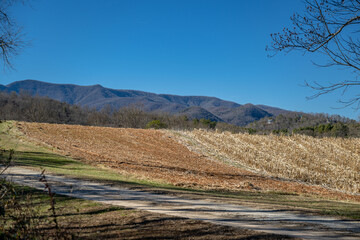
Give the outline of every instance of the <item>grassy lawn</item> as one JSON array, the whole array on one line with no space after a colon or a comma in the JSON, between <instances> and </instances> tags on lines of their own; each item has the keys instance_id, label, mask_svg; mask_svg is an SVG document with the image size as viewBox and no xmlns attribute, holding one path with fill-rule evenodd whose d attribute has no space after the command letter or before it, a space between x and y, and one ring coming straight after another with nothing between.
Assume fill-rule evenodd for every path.
<instances>
[{"instance_id":1,"label":"grassy lawn","mask_svg":"<svg viewBox=\"0 0 360 240\"><path fill-rule=\"evenodd\" d=\"M50 210L50 199L48 195L42 191L33 189L28 187L14 186L16 194L16 204L7 208L5 217L0 216L0 222L6 224L0 225L0 239L140 239L234 239L265 239L270 240L293 239L293 238L279 235L255 232L250 230L214 225L202 221L186 219L124 208L101 204L95 202L57 195L54 196L55 208L55 218ZM56 225L54 219L56 219Z\"/></svg>"},{"instance_id":2,"label":"grassy lawn","mask_svg":"<svg viewBox=\"0 0 360 240\"><path fill-rule=\"evenodd\" d=\"M133 176L124 176L110 169L92 166L57 153L53 149L37 145L28 140L14 127L12 122L4 122L0 124L0 146L4 149L15 149L15 164L33 168L44 169L48 172L79 178L110 182L118 185L148 189L152 191L170 192L173 194L187 195L194 198L213 198L217 200L232 202L240 202L250 204L264 204L273 206L275 208L283 208L303 210L317 213L327 215L339 216L354 219L360 219L360 204L342 201L335 201L326 199L288 193L276 192L254 192L242 191L232 192L210 191L195 189L187 189L160 182L138 179Z\"/></svg>"},{"instance_id":3,"label":"grassy lawn","mask_svg":"<svg viewBox=\"0 0 360 240\"><path fill-rule=\"evenodd\" d=\"M54 196L55 212L55 218L50 209L51 203L49 195L42 191L27 187L12 185L12 192L1 199L1 203L5 203L5 214L0 217L1 226L0 229L0 239L70 239L80 237L84 237L88 235L86 231L82 231L82 226L79 224L85 219L84 225L91 223L97 225L90 217L97 217L101 214L111 212L117 212L121 215L129 213L133 211L123 209L119 207L115 207L63 196L58 195ZM96 231L91 231L91 235L96 236ZM56 220L56 225L54 220Z\"/></svg>"}]
</instances>

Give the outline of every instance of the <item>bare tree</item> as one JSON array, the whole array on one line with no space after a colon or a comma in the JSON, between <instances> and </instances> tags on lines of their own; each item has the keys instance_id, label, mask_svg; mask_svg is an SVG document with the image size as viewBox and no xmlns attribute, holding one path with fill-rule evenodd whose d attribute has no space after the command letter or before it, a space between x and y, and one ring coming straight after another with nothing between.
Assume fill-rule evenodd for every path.
<instances>
[{"instance_id":1,"label":"bare tree","mask_svg":"<svg viewBox=\"0 0 360 240\"><path fill-rule=\"evenodd\" d=\"M360 70L360 0L304 0L305 10L302 14L295 13L291 18L292 28L284 28L283 32L271 34L272 42L271 46L266 47L268 51L272 51L274 55L279 52L289 52L293 50L299 50L305 53L320 53L327 56L328 62L324 64L314 64L325 67L339 66L351 69L357 76L350 80L341 80L325 84L321 84L317 82L310 83L306 82L306 85L317 91L315 95L308 97L311 99L340 89L344 94L349 87L355 87L360 85L360 81L358 77ZM355 104L357 109L360 108L360 95L356 95L344 100L340 99L339 102L343 103L345 107Z\"/></svg>"},{"instance_id":2,"label":"bare tree","mask_svg":"<svg viewBox=\"0 0 360 240\"><path fill-rule=\"evenodd\" d=\"M0 0L0 56L2 63L5 67L13 67L10 60L12 56L17 55L20 49L25 46L25 42L23 40L23 35L19 26L10 15L9 10L13 5L20 2L22 3L25 1L19 0Z\"/></svg>"}]
</instances>

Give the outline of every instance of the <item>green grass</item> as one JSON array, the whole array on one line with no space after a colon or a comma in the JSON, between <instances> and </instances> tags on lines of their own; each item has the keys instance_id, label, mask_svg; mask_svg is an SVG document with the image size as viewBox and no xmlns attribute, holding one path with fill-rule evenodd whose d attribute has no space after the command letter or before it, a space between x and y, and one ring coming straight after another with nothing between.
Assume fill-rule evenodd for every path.
<instances>
[{"instance_id":1,"label":"green grass","mask_svg":"<svg viewBox=\"0 0 360 240\"><path fill-rule=\"evenodd\" d=\"M50 198L47 192L29 187L26 186L14 185L14 189L17 194L16 195L19 199L19 204L26 204L27 199L23 196L31 196L32 201L31 205L37 206L37 210L41 213L48 212L50 204ZM96 202L73 198L62 195L57 195L54 197L56 204L56 208L62 208L71 205L73 208L78 209L89 207L94 207L102 205Z\"/></svg>"},{"instance_id":2,"label":"green grass","mask_svg":"<svg viewBox=\"0 0 360 240\"><path fill-rule=\"evenodd\" d=\"M119 211L125 209L118 206L113 206L99 203L92 201L70 197L62 195L55 195L54 198L56 211L57 209L57 217L67 216L66 211L82 212L87 215L94 215L112 211ZM21 204L25 205L27 200L26 196L31 196L31 203L32 207L36 207L39 215L44 215L49 214L50 201L50 197L46 192L29 187L25 186L14 185L14 188L17 193ZM90 208L101 208L94 211L83 212L85 210ZM68 207L71 206L71 209Z\"/></svg>"},{"instance_id":3,"label":"green grass","mask_svg":"<svg viewBox=\"0 0 360 240\"><path fill-rule=\"evenodd\" d=\"M54 218L51 209L51 201L49 196L46 192L32 188L13 184L11 193L4 196L1 203L6 203L5 208L4 215L0 217L0 222L4 225L0 225L0 239L57 239ZM128 214L130 210L125 210L124 208L107 205L81 199L78 199L60 195L54 195L54 202L56 218L59 227L58 231L59 239L81 239L79 234L84 234L81 225L75 223L86 221L86 223L96 223L96 219L101 215L113 212L121 216ZM91 230L83 236L90 235L94 239L97 234L97 230Z\"/></svg>"},{"instance_id":4,"label":"green grass","mask_svg":"<svg viewBox=\"0 0 360 240\"><path fill-rule=\"evenodd\" d=\"M195 197L219 197L242 202L267 204L271 205L292 207L295 209L307 210L326 215L339 216L354 219L360 219L360 203L355 203L329 200L324 198L279 192L255 192L239 191L235 192L215 191L209 191L198 189L193 189L178 187L162 182L139 179L133 176L128 176L122 175L111 169L92 166L54 152L52 149L37 145L27 140L25 136L15 128L13 122L2 122L0 125L0 146L4 149L15 149L15 162L17 165L40 169L44 169L49 172L78 178L96 180L134 187L149 188L156 191L171 191L180 192L183 194L191 194Z\"/></svg>"},{"instance_id":5,"label":"green grass","mask_svg":"<svg viewBox=\"0 0 360 240\"><path fill-rule=\"evenodd\" d=\"M157 187L168 187L172 185L164 183L146 180L138 179L132 176L127 176L120 174L115 171L111 169L103 168L92 166L76 160L57 154L45 152L27 152L15 151L15 164L20 166L33 167L43 169L47 172L50 172L63 175L72 176L79 178L87 179L100 180L115 181L121 183L137 184L150 186Z\"/></svg>"}]
</instances>

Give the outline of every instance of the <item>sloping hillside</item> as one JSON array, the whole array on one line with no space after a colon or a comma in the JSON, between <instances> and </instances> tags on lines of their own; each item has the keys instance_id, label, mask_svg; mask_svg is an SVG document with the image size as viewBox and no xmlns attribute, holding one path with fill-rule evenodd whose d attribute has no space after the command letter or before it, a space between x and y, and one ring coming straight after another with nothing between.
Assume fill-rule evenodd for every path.
<instances>
[{"instance_id":1,"label":"sloping hillside","mask_svg":"<svg viewBox=\"0 0 360 240\"><path fill-rule=\"evenodd\" d=\"M286 114L290 113L290 111L278 108L265 105L257 105L255 106L271 114L272 115L277 116L281 114Z\"/></svg>"},{"instance_id":2,"label":"sloping hillside","mask_svg":"<svg viewBox=\"0 0 360 240\"><path fill-rule=\"evenodd\" d=\"M26 80L24 81L17 81L6 86L6 91L13 91L18 92L25 90L33 95L47 96L54 99L72 104L86 105L92 107L100 108L107 104L113 105L117 107L126 106L133 104L142 104L145 110L153 111L156 110L162 111L166 108L166 112L177 113L180 109L184 109L193 106L198 106L211 109L222 108L233 108L241 105L235 103L226 101L212 97L184 96L180 96L161 94L157 94L132 90L118 90L105 88L100 85L85 86L81 86L70 84L55 84L31 80Z\"/></svg>"},{"instance_id":3,"label":"sloping hillside","mask_svg":"<svg viewBox=\"0 0 360 240\"><path fill-rule=\"evenodd\" d=\"M323 188L323 184L342 190L357 193L360 186L355 174L359 162L358 151L352 148L358 144L358 140L348 140L340 139L335 142L331 139L324 141L317 141L318 148L323 148L323 155L313 150L313 142L301 137L254 136L246 134L222 134L208 131L178 132L150 130L101 127L93 127L57 124L23 123L17 123L17 128L33 141L53 147L61 152L96 166L109 167L123 174L134 176L141 179L147 179L160 181L180 186L204 189L219 189L237 191L241 190L260 191L278 191L302 193L329 196L337 198L360 200L360 196L349 195ZM342 167L332 168L334 160L338 162L337 157L331 157L333 153L333 147L341 145L340 152L336 155L342 160L344 156L348 161L342 163ZM300 152L302 146L310 150L303 153L303 158L294 158L293 148ZM281 171L290 179L287 181L272 177L276 170ZM260 174L244 169L252 166L266 170L267 174ZM319 185L315 186L300 183L292 180L305 180L304 176L311 183ZM235 157L234 163L238 163L239 168L229 161ZM319 174L324 170L320 167L325 167L327 174ZM285 152L276 152L276 149L285 149ZM221 146L229 145L229 151ZM199 146L201 149L192 149ZM256 148L260 149L259 154Z\"/></svg>"},{"instance_id":4,"label":"sloping hillside","mask_svg":"<svg viewBox=\"0 0 360 240\"><path fill-rule=\"evenodd\" d=\"M220 119L226 122L241 126L245 125L250 122L260 119L267 116L277 115L279 112L283 113L288 111L266 106L257 106L250 104L243 105L213 97L201 96L181 96L165 94L158 94L133 90L118 90L106 88L99 85L85 86L81 86L70 84L55 84L32 80L26 80L12 83L6 86L0 85L0 90L10 92L15 92L19 93L25 91L33 95L45 96L60 101L83 106L87 106L99 109L109 105L117 109L126 106L137 106L146 111L163 112L173 114L177 114L183 111L187 111L187 116L191 118L197 118L208 115L211 116L211 120ZM204 116L204 111L208 111ZM197 106L198 108L190 109ZM200 108L204 109L199 112ZM273 114L268 112L275 112Z\"/></svg>"},{"instance_id":5,"label":"sloping hillside","mask_svg":"<svg viewBox=\"0 0 360 240\"><path fill-rule=\"evenodd\" d=\"M223 120L213 114L205 109L200 107L194 106L183 110L178 113L180 115L184 115L188 117L190 119L207 119L213 121L219 122L223 122Z\"/></svg>"},{"instance_id":6,"label":"sloping hillside","mask_svg":"<svg viewBox=\"0 0 360 240\"><path fill-rule=\"evenodd\" d=\"M264 110L254 105L250 104L246 104L236 108L230 109L221 113L220 115L221 117L224 121L235 125L244 126L252 122L256 121L265 117L269 117L273 115Z\"/></svg>"},{"instance_id":7,"label":"sloping hillside","mask_svg":"<svg viewBox=\"0 0 360 240\"><path fill-rule=\"evenodd\" d=\"M189 146L190 148L207 156L214 156L227 162L263 174L286 179L290 179L357 194L360 194L360 180L359 176L360 168L360 138L317 138L301 135L286 136L268 135L232 134L228 132L221 132L195 130L189 131L178 132L176 136L180 136L181 141Z\"/></svg>"}]
</instances>

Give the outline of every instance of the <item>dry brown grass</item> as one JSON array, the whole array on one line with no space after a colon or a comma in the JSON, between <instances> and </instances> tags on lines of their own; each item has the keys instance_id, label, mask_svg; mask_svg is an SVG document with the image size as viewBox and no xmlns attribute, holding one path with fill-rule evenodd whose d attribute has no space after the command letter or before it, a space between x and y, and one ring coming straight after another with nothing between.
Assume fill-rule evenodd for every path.
<instances>
[{"instance_id":1,"label":"dry brown grass","mask_svg":"<svg viewBox=\"0 0 360 240\"><path fill-rule=\"evenodd\" d=\"M276 175L269 171L285 169L289 172L285 177L290 179L293 173L297 171L296 166L284 160L289 152L293 151L290 146L286 150L280 143L286 140L269 140L278 137L270 136L267 140L261 139L268 137L225 134L204 131L184 132L163 130L133 129L80 126L70 125L17 122L15 126L24 133L24 137L33 142L53 147L56 151L97 167L109 169L124 176L144 180L148 180L182 187L208 190L281 192L322 196L336 199L360 201L360 195L348 194L330 190L319 186L304 184L294 181L286 181L270 177L266 174L259 174L248 169L254 169L258 172L267 172L271 175ZM278 156L274 155L268 150L272 148L280 148ZM193 144L190 150L178 141ZM283 165L272 163L274 157L281 160ZM191 151L194 146L200 147L198 153ZM246 167L235 166L241 164ZM312 155L306 151L304 154ZM345 147L351 147L348 143ZM308 173L309 179L312 173ZM272 168L267 167L276 165Z\"/></svg>"},{"instance_id":2,"label":"dry brown grass","mask_svg":"<svg viewBox=\"0 0 360 240\"><path fill-rule=\"evenodd\" d=\"M351 193L360 193L360 139L354 138L345 139L341 138L316 138L300 135L288 136L266 135L233 134L228 132L218 133L218 132L199 130L192 131L184 131L173 133L181 142L185 143L191 148L205 155L214 157L220 160L226 161L234 165L240 165L250 170L271 176L297 180L308 183L327 187Z\"/></svg>"}]
</instances>

